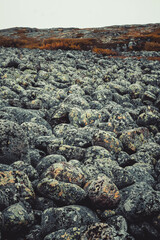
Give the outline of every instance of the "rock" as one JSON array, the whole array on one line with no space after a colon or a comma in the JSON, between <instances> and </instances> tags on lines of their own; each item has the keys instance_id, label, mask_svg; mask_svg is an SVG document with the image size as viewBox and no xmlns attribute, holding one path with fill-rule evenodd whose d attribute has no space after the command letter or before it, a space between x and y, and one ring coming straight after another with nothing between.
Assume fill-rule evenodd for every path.
<instances>
[{"instance_id":1,"label":"rock","mask_svg":"<svg viewBox=\"0 0 160 240\"><path fill-rule=\"evenodd\" d=\"M49 136L39 136L34 138L34 143L36 148L45 152L47 152L47 146L50 144L52 144L56 138L55 137L52 133L52 136L50 131L49 133ZM40 130L43 130L43 128L40 128ZM45 134L45 132L41 132L44 134ZM48 132L47 130L46 132ZM35 134L36 136L36 133Z\"/></svg>"},{"instance_id":2,"label":"rock","mask_svg":"<svg viewBox=\"0 0 160 240\"><path fill-rule=\"evenodd\" d=\"M6 108L7 107L1 109L1 110L9 114L14 116L14 121L20 125L25 122L33 122L38 124L43 125L46 127L48 128L46 129L51 129L51 127L48 123L48 122L44 120L41 116L37 114L38 113L32 110L24 109L16 107L17 108L13 107L8 107Z\"/></svg>"},{"instance_id":3,"label":"rock","mask_svg":"<svg viewBox=\"0 0 160 240\"><path fill-rule=\"evenodd\" d=\"M113 127L113 131L116 133L122 132L122 131L134 128L135 126L136 128L136 126L132 118L128 112L122 113L124 112L117 112L119 113L115 113L111 114L111 115L108 121L112 126Z\"/></svg>"},{"instance_id":4,"label":"rock","mask_svg":"<svg viewBox=\"0 0 160 240\"><path fill-rule=\"evenodd\" d=\"M64 123L63 123L56 125L53 130L54 135L59 138L61 138L65 136L67 131L70 130L71 130L71 131L76 129L73 125Z\"/></svg>"},{"instance_id":5,"label":"rock","mask_svg":"<svg viewBox=\"0 0 160 240\"><path fill-rule=\"evenodd\" d=\"M156 143L160 145L160 133L157 133L155 137L155 139Z\"/></svg>"},{"instance_id":6,"label":"rock","mask_svg":"<svg viewBox=\"0 0 160 240\"><path fill-rule=\"evenodd\" d=\"M145 163L150 165L154 165L156 160L154 160L156 159L152 157L147 151L145 152L139 150L139 151L131 155L131 160L133 164L132 165L135 163Z\"/></svg>"},{"instance_id":7,"label":"rock","mask_svg":"<svg viewBox=\"0 0 160 240\"><path fill-rule=\"evenodd\" d=\"M85 163L91 163L93 164L95 159L107 158L111 158L112 157L109 151L103 147L99 146L90 146L92 147L88 147L86 150L84 160Z\"/></svg>"},{"instance_id":8,"label":"rock","mask_svg":"<svg viewBox=\"0 0 160 240\"><path fill-rule=\"evenodd\" d=\"M90 109L84 110L86 111L79 109L81 108L72 108L72 109L69 114L69 119L71 124L73 124L75 126L84 127L90 125L92 126L93 125L101 119L101 115L98 111Z\"/></svg>"},{"instance_id":9,"label":"rock","mask_svg":"<svg viewBox=\"0 0 160 240\"><path fill-rule=\"evenodd\" d=\"M139 149L142 144L147 143L148 140L150 136L149 132L147 128L141 127L142 128L137 128L130 130L124 131L121 135L119 139L123 142L124 148L128 153L133 153L137 151L137 149Z\"/></svg>"},{"instance_id":10,"label":"rock","mask_svg":"<svg viewBox=\"0 0 160 240\"><path fill-rule=\"evenodd\" d=\"M86 164L85 166L84 164L83 171L84 173L86 178L86 182L91 180L95 180L101 172L97 167L97 166L90 164Z\"/></svg>"},{"instance_id":11,"label":"rock","mask_svg":"<svg viewBox=\"0 0 160 240\"><path fill-rule=\"evenodd\" d=\"M47 168L49 168L52 164L62 162L66 162L66 158L64 156L56 154L51 154L53 155L49 155L41 159L41 162L40 160L36 167L36 171L37 170L39 174L41 174L47 170Z\"/></svg>"},{"instance_id":12,"label":"rock","mask_svg":"<svg viewBox=\"0 0 160 240\"><path fill-rule=\"evenodd\" d=\"M46 136L52 135L52 131L47 129L45 126L35 123L27 122L29 123L25 122L21 124L22 129L23 129L27 136L28 140L31 145L34 145L36 140L39 136L44 136L48 135Z\"/></svg>"},{"instance_id":13,"label":"rock","mask_svg":"<svg viewBox=\"0 0 160 240\"><path fill-rule=\"evenodd\" d=\"M8 171L0 172L0 189L3 193L4 191L4 195L1 200L2 200L2 206L8 207L5 205L7 204L13 204L23 199L24 200L30 200L34 199L35 195L34 191L33 190L32 185L28 177L24 172L17 171L13 170L15 171ZM5 201L7 203L5 204L4 203Z\"/></svg>"},{"instance_id":14,"label":"rock","mask_svg":"<svg viewBox=\"0 0 160 240\"><path fill-rule=\"evenodd\" d=\"M150 224L147 222L142 222L144 223L135 224L131 224L130 226L130 230L131 234L136 238L134 239L138 239L142 237L143 237L144 240L145 238L158 240L160 236L159 232Z\"/></svg>"},{"instance_id":15,"label":"rock","mask_svg":"<svg viewBox=\"0 0 160 240\"><path fill-rule=\"evenodd\" d=\"M94 92L93 95L93 99L102 103L105 103L107 100L108 102L112 100L113 96L112 97L112 92L110 90L104 89L98 89L100 90L96 89L98 90Z\"/></svg>"},{"instance_id":16,"label":"rock","mask_svg":"<svg viewBox=\"0 0 160 240\"><path fill-rule=\"evenodd\" d=\"M148 170L147 167L148 169L148 164L138 163L137 163L132 166L128 166L124 169L129 173L130 173L132 177L134 180L134 182L146 182L146 184L151 186L154 187L155 185L155 180Z\"/></svg>"},{"instance_id":17,"label":"rock","mask_svg":"<svg viewBox=\"0 0 160 240\"><path fill-rule=\"evenodd\" d=\"M72 240L77 239L75 240L80 240L83 232L86 230L86 226L81 226L83 227L72 227L65 230L66 229L62 229L54 232L48 235L43 239L46 240L50 240L54 239L56 240L60 240L68 238L68 239Z\"/></svg>"},{"instance_id":18,"label":"rock","mask_svg":"<svg viewBox=\"0 0 160 240\"><path fill-rule=\"evenodd\" d=\"M104 176L105 177L100 177L96 180L91 180L85 184L84 189L87 193L89 198L94 206L101 208L112 208L116 207L120 200L120 195L117 187L116 186L108 177Z\"/></svg>"},{"instance_id":19,"label":"rock","mask_svg":"<svg viewBox=\"0 0 160 240\"><path fill-rule=\"evenodd\" d=\"M159 240L160 186L160 174L159 166L160 156L159 117L160 95L159 66L160 54L154 40L158 38L158 25L149 25L145 26L129 26L101 29L56 29L41 31L37 29L22 28L0 31L0 43L13 44L10 48L0 47L0 176L0 238L8 240L77 239L103 239L107 238L128 240L153 239ZM20 209L25 209L24 221L28 219L24 227L20 226L18 231L4 228L3 212L20 204ZM23 37L26 36L25 43L40 45L41 49L31 49L23 48ZM107 39L111 37L110 44L103 42L112 49L100 49L102 43L94 39ZM20 218L18 212L18 217L13 219L12 225L9 217L10 226L18 226L16 221ZM66 49L50 50L51 44L53 48L60 45ZM34 215L33 221L29 220L28 214ZM146 36L141 38L137 31ZM138 36L131 40L131 35ZM75 48L68 51L68 47ZM146 51L142 51L143 45ZM125 34L125 44L123 39ZM30 42L33 37L34 41Z\"/></svg>"},{"instance_id":20,"label":"rock","mask_svg":"<svg viewBox=\"0 0 160 240\"><path fill-rule=\"evenodd\" d=\"M121 151L121 142L116 138L114 136L111 132L107 132L100 130L98 132L93 135L92 144L96 146L96 145L99 146L103 147L109 151L109 152L113 152L116 153Z\"/></svg>"},{"instance_id":21,"label":"rock","mask_svg":"<svg viewBox=\"0 0 160 240\"><path fill-rule=\"evenodd\" d=\"M121 189L133 184L135 181L133 176L131 172L127 170L129 169L126 168L124 169L118 166L113 166L113 164L111 170L112 168L113 179L112 177L114 184L119 188L117 189Z\"/></svg>"},{"instance_id":22,"label":"rock","mask_svg":"<svg viewBox=\"0 0 160 240\"><path fill-rule=\"evenodd\" d=\"M31 181L32 181L38 178L38 174L37 172L33 167L33 166L23 162L24 161L18 161L14 162L11 166L12 166L14 170L22 171L28 176Z\"/></svg>"},{"instance_id":23,"label":"rock","mask_svg":"<svg viewBox=\"0 0 160 240\"><path fill-rule=\"evenodd\" d=\"M4 86L2 87L0 87L0 97L3 99L11 99L9 100L16 98L17 98L17 94L13 91L8 88L9 87Z\"/></svg>"},{"instance_id":24,"label":"rock","mask_svg":"<svg viewBox=\"0 0 160 240\"><path fill-rule=\"evenodd\" d=\"M20 202L12 205L7 208L2 212L3 218L3 231L7 233L7 235L15 234L20 233L25 230L30 228L29 227L34 223L34 217L33 212L28 204Z\"/></svg>"},{"instance_id":25,"label":"rock","mask_svg":"<svg viewBox=\"0 0 160 240\"><path fill-rule=\"evenodd\" d=\"M57 207L55 203L54 204L53 200L49 199L46 197L39 197L35 198L34 204L35 204L34 208L35 210L39 210L43 211L49 208L53 207Z\"/></svg>"},{"instance_id":26,"label":"rock","mask_svg":"<svg viewBox=\"0 0 160 240\"><path fill-rule=\"evenodd\" d=\"M75 184L58 181L54 179L43 178L38 184L37 187L38 192L43 196L47 196L46 197L64 205L77 204L81 202L81 201L85 199L86 195L85 191L82 188Z\"/></svg>"},{"instance_id":27,"label":"rock","mask_svg":"<svg viewBox=\"0 0 160 240\"><path fill-rule=\"evenodd\" d=\"M143 94L144 90L143 86L141 86L141 84L137 82L138 83L132 84L129 86L129 91L132 98L137 98L141 96Z\"/></svg>"},{"instance_id":28,"label":"rock","mask_svg":"<svg viewBox=\"0 0 160 240\"><path fill-rule=\"evenodd\" d=\"M92 239L106 239L111 240L118 239L116 240L125 239L125 237L119 236L119 235L115 228L113 227L115 226L112 226L106 223L94 223L96 224L89 225L87 229L82 235L81 239L83 240Z\"/></svg>"},{"instance_id":29,"label":"rock","mask_svg":"<svg viewBox=\"0 0 160 240\"><path fill-rule=\"evenodd\" d=\"M19 59L15 58L9 58L7 62L6 63L5 67L11 67L18 68L18 66L20 63Z\"/></svg>"},{"instance_id":30,"label":"rock","mask_svg":"<svg viewBox=\"0 0 160 240\"><path fill-rule=\"evenodd\" d=\"M79 106L83 109L85 109L89 108L89 103L85 100L86 99L82 97L78 95L78 96L75 94L70 94L64 99L63 104L74 107L75 106Z\"/></svg>"},{"instance_id":31,"label":"rock","mask_svg":"<svg viewBox=\"0 0 160 240\"><path fill-rule=\"evenodd\" d=\"M66 56L69 58L71 58L75 59L75 57L72 53L68 52L67 52Z\"/></svg>"},{"instance_id":32,"label":"rock","mask_svg":"<svg viewBox=\"0 0 160 240\"><path fill-rule=\"evenodd\" d=\"M5 120L0 120L0 162L5 164L9 164L14 162L15 161L20 160L24 161L29 162L28 152L29 148L27 138L21 126L18 125L18 124L11 121Z\"/></svg>"},{"instance_id":33,"label":"rock","mask_svg":"<svg viewBox=\"0 0 160 240\"><path fill-rule=\"evenodd\" d=\"M35 169L40 160L45 154L43 151L36 149L32 150L32 148L29 152L30 160L31 160L31 164Z\"/></svg>"},{"instance_id":34,"label":"rock","mask_svg":"<svg viewBox=\"0 0 160 240\"><path fill-rule=\"evenodd\" d=\"M90 128L86 127L84 128L80 128L68 129L65 133L64 138L63 136L64 142L64 144L67 145L79 147L84 148L88 148L86 147L93 145L91 144L92 138L92 130Z\"/></svg>"},{"instance_id":35,"label":"rock","mask_svg":"<svg viewBox=\"0 0 160 240\"><path fill-rule=\"evenodd\" d=\"M143 95L143 100L145 103L146 100L150 100L148 101L154 102L156 99L156 95L152 93L149 91L145 91Z\"/></svg>"},{"instance_id":36,"label":"rock","mask_svg":"<svg viewBox=\"0 0 160 240\"><path fill-rule=\"evenodd\" d=\"M87 67L83 64L78 63L77 66L76 64L77 69L87 70Z\"/></svg>"},{"instance_id":37,"label":"rock","mask_svg":"<svg viewBox=\"0 0 160 240\"><path fill-rule=\"evenodd\" d=\"M0 171L3 171L1 172L6 171L13 171L13 167L10 166L6 164L0 164Z\"/></svg>"},{"instance_id":38,"label":"rock","mask_svg":"<svg viewBox=\"0 0 160 240\"><path fill-rule=\"evenodd\" d=\"M63 155L65 157L66 157L67 160L76 159L82 161L84 157L85 151L86 150L80 147L73 146L67 145L61 145L59 148L57 153Z\"/></svg>"},{"instance_id":39,"label":"rock","mask_svg":"<svg viewBox=\"0 0 160 240\"><path fill-rule=\"evenodd\" d=\"M61 162L59 163L55 163L50 166L43 174L42 177L44 178L55 179L62 182L70 183L75 184L81 187L84 185L85 181L85 176L81 169L79 167L73 166L69 163L65 162Z\"/></svg>"},{"instance_id":40,"label":"rock","mask_svg":"<svg viewBox=\"0 0 160 240\"><path fill-rule=\"evenodd\" d=\"M153 190L153 188L145 183L146 182L140 182L133 184L133 185L123 189L124 190L120 191L121 196L120 209L120 213L122 210L123 215L129 222L140 221L145 218L152 217L160 211L160 204L159 202L160 192Z\"/></svg>"},{"instance_id":41,"label":"rock","mask_svg":"<svg viewBox=\"0 0 160 240\"><path fill-rule=\"evenodd\" d=\"M157 127L160 122L160 116L158 112L157 113L147 112L145 113L143 113L138 116L137 123L139 126L142 126L146 127L150 125L157 125Z\"/></svg>"},{"instance_id":42,"label":"rock","mask_svg":"<svg viewBox=\"0 0 160 240\"><path fill-rule=\"evenodd\" d=\"M135 161L131 159L130 155L125 152L121 151L118 155L117 161L119 165L119 166L124 167L128 165L131 165L135 163Z\"/></svg>"},{"instance_id":43,"label":"rock","mask_svg":"<svg viewBox=\"0 0 160 240\"><path fill-rule=\"evenodd\" d=\"M71 206L67 206L58 208L50 208L44 211L42 215L42 221L41 226L42 224L42 231L43 235L47 235L49 233L54 232L61 229L68 229L72 227L80 227L89 225L93 223L99 222L99 220L97 216L93 211L88 208L84 206L76 205L69 205Z\"/></svg>"},{"instance_id":44,"label":"rock","mask_svg":"<svg viewBox=\"0 0 160 240\"><path fill-rule=\"evenodd\" d=\"M149 143L141 145L139 149L141 151L144 153L146 153L146 152L152 157L156 159L159 159L160 155L160 145L156 143L152 142L149 142Z\"/></svg>"},{"instance_id":45,"label":"rock","mask_svg":"<svg viewBox=\"0 0 160 240\"><path fill-rule=\"evenodd\" d=\"M26 236L26 240L37 240L41 239L41 226L40 225L36 225L32 227L29 232Z\"/></svg>"}]
</instances>

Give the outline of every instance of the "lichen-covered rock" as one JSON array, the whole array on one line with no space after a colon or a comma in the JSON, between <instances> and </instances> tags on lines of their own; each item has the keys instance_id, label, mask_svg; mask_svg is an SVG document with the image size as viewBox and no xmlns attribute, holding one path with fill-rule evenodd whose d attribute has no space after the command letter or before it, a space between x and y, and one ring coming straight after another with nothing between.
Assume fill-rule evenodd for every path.
<instances>
[{"instance_id":1,"label":"lichen-covered rock","mask_svg":"<svg viewBox=\"0 0 160 240\"><path fill-rule=\"evenodd\" d=\"M2 108L1 110L9 114L14 117L14 121L20 125L24 122L31 122L36 123L41 125L45 125L44 126L48 128L46 129L51 129L51 127L47 121L42 118L40 114L39 115L37 111L36 113L35 111L22 108L18 107L4 107L6 108Z\"/></svg>"},{"instance_id":2,"label":"lichen-covered rock","mask_svg":"<svg viewBox=\"0 0 160 240\"><path fill-rule=\"evenodd\" d=\"M159 240L160 237L160 233L157 231L158 230L154 228L152 224L146 221L143 222L132 224L129 226L129 230L132 235L136 239L150 239Z\"/></svg>"},{"instance_id":3,"label":"lichen-covered rock","mask_svg":"<svg viewBox=\"0 0 160 240\"><path fill-rule=\"evenodd\" d=\"M130 85L129 88L129 92L132 98L136 98L141 97L144 91L144 86L140 85L142 84L138 82L135 83Z\"/></svg>"},{"instance_id":4,"label":"lichen-covered rock","mask_svg":"<svg viewBox=\"0 0 160 240\"><path fill-rule=\"evenodd\" d=\"M5 208L6 207L7 207L7 204L13 204L21 200L26 200L33 199L35 196L31 183L28 178L26 174L24 172L16 171L3 171L5 172L0 172L0 190L4 192L5 194L5 195L3 199L2 197L1 200L1 205L3 202ZM7 203L6 205L6 201L4 204L4 199L5 197L6 199Z\"/></svg>"},{"instance_id":5,"label":"lichen-covered rock","mask_svg":"<svg viewBox=\"0 0 160 240\"><path fill-rule=\"evenodd\" d=\"M85 149L84 149L80 147L73 146L67 145L61 145L58 150L57 153L63 155L67 160L76 159L81 161L82 160L83 160L85 152Z\"/></svg>"},{"instance_id":6,"label":"lichen-covered rock","mask_svg":"<svg viewBox=\"0 0 160 240\"><path fill-rule=\"evenodd\" d=\"M102 177L97 177L99 178L95 180L91 180L85 184L84 189L87 193L89 198L94 206L101 208L113 208L117 206L120 200L120 194L118 189L114 183L108 177L104 176Z\"/></svg>"},{"instance_id":7,"label":"lichen-covered rock","mask_svg":"<svg viewBox=\"0 0 160 240\"><path fill-rule=\"evenodd\" d=\"M6 171L13 171L13 167L11 167L11 165L4 164L0 164L0 172L3 171L1 172Z\"/></svg>"},{"instance_id":8,"label":"lichen-covered rock","mask_svg":"<svg viewBox=\"0 0 160 240\"><path fill-rule=\"evenodd\" d=\"M154 102L156 101L156 95L153 93L149 91L145 91L143 95L143 102L149 101Z\"/></svg>"},{"instance_id":9,"label":"lichen-covered rock","mask_svg":"<svg viewBox=\"0 0 160 240\"><path fill-rule=\"evenodd\" d=\"M159 159L160 157L160 145L154 142L151 142L144 144L139 147L139 151L144 152L142 153L147 153L151 156L150 157L157 159Z\"/></svg>"},{"instance_id":10,"label":"lichen-covered rock","mask_svg":"<svg viewBox=\"0 0 160 240\"><path fill-rule=\"evenodd\" d=\"M33 211L32 211L30 206L26 203L19 202L12 205L7 208L2 212L3 216L3 231L8 233L6 234L9 235L10 235L14 233L21 232L29 228L34 222L34 216Z\"/></svg>"},{"instance_id":11,"label":"lichen-covered rock","mask_svg":"<svg viewBox=\"0 0 160 240\"><path fill-rule=\"evenodd\" d=\"M146 127L150 125L157 125L157 127L160 123L160 114L157 112L148 111L143 113L142 113L138 116L137 123L139 126L143 126Z\"/></svg>"},{"instance_id":12,"label":"lichen-covered rock","mask_svg":"<svg viewBox=\"0 0 160 240\"><path fill-rule=\"evenodd\" d=\"M86 230L87 226L84 226L80 227L72 227L65 230L66 229L62 229L54 232L48 235L43 239L45 240L63 240L67 239L72 240L81 240L82 233Z\"/></svg>"},{"instance_id":13,"label":"lichen-covered rock","mask_svg":"<svg viewBox=\"0 0 160 240\"><path fill-rule=\"evenodd\" d=\"M88 162L93 163L95 159L110 158L112 157L110 152L106 149L104 147L98 146L92 146L87 148L85 153L84 162Z\"/></svg>"},{"instance_id":14,"label":"lichen-covered rock","mask_svg":"<svg viewBox=\"0 0 160 240\"><path fill-rule=\"evenodd\" d=\"M152 157L148 152L149 151L142 152L144 151L139 150L138 151L130 156L131 160L131 161L133 164L136 163L145 163L150 165L154 165L156 161L155 158Z\"/></svg>"},{"instance_id":15,"label":"lichen-covered rock","mask_svg":"<svg viewBox=\"0 0 160 240\"><path fill-rule=\"evenodd\" d=\"M97 167L96 165L90 164L85 164L83 167L83 171L85 174L86 182L90 181L91 180L96 179L101 172ZM108 173L107 177L109 175Z\"/></svg>"},{"instance_id":16,"label":"lichen-covered rock","mask_svg":"<svg viewBox=\"0 0 160 240\"><path fill-rule=\"evenodd\" d=\"M42 233L43 235L47 235L49 233L54 232L61 229L67 229L73 227L80 228L78 227L89 225L94 223L99 222L99 220L97 216L93 211L88 208L84 206L76 205L69 205L71 206L67 206L58 208L50 208L44 211L42 215L42 220L41 224L42 228Z\"/></svg>"},{"instance_id":17,"label":"lichen-covered rock","mask_svg":"<svg viewBox=\"0 0 160 240\"><path fill-rule=\"evenodd\" d=\"M79 109L81 108L74 108L70 111L69 116L70 123L74 125L74 126L78 126L83 127L89 125L95 125L93 124L101 120L101 114L96 110L89 109L85 110L86 111Z\"/></svg>"},{"instance_id":18,"label":"lichen-covered rock","mask_svg":"<svg viewBox=\"0 0 160 240\"><path fill-rule=\"evenodd\" d=\"M96 90L93 94L93 99L98 101L102 103L105 103L111 101L113 96L112 97L112 92L110 90L106 89L105 89L100 88Z\"/></svg>"},{"instance_id":19,"label":"lichen-covered rock","mask_svg":"<svg viewBox=\"0 0 160 240\"><path fill-rule=\"evenodd\" d=\"M109 124L113 127L113 131L116 133L122 132L122 131L136 127L136 125L131 116L128 112L124 112L120 111L119 112L111 114L111 115L108 121L108 126Z\"/></svg>"},{"instance_id":20,"label":"lichen-covered rock","mask_svg":"<svg viewBox=\"0 0 160 240\"><path fill-rule=\"evenodd\" d=\"M104 240L102 239L111 240L116 240L114 239L121 240L121 239L125 240L125 238L119 235L114 226L112 226L106 223L94 223L96 224L89 225L86 231L82 234L81 239L82 240L91 240L91 239L95 240L99 239Z\"/></svg>"},{"instance_id":21,"label":"lichen-covered rock","mask_svg":"<svg viewBox=\"0 0 160 240\"><path fill-rule=\"evenodd\" d=\"M121 201L119 207L120 207L118 211L120 210L120 211L129 222L140 221L145 218L148 217L152 217L160 211L160 192L158 191L153 190L153 188L145 183L146 182L138 182L120 191L121 195Z\"/></svg>"},{"instance_id":22,"label":"lichen-covered rock","mask_svg":"<svg viewBox=\"0 0 160 240\"><path fill-rule=\"evenodd\" d=\"M148 140L150 136L150 134L147 128L143 127L139 128L137 128L130 130L124 131L121 135L119 139L122 141L124 148L127 152L132 153L136 152L140 147L142 144L147 143Z\"/></svg>"},{"instance_id":23,"label":"lichen-covered rock","mask_svg":"<svg viewBox=\"0 0 160 240\"><path fill-rule=\"evenodd\" d=\"M31 164L35 169L37 165L40 161L40 159L46 154L42 151L37 149L30 149L29 154L31 162Z\"/></svg>"},{"instance_id":24,"label":"lichen-covered rock","mask_svg":"<svg viewBox=\"0 0 160 240\"><path fill-rule=\"evenodd\" d=\"M131 165L135 163L136 162L132 160L130 156L130 155L123 151L121 151L118 155L117 159L116 159L119 165L119 166L124 167L128 165Z\"/></svg>"},{"instance_id":25,"label":"lichen-covered rock","mask_svg":"<svg viewBox=\"0 0 160 240\"><path fill-rule=\"evenodd\" d=\"M55 137L52 133L52 135L49 134L48 136L40 136L36 137L34 142L35 144L35 146L36 148L41 150L47 152L47 146L52 143L52 140L54 143Z\"/></svg>"},{"instance_id":26,"label":"lichen-covered rock","mask_svg":"<svg viewBox=\"0 0 160 240\"><path fill-rule=\"evenodd\" d=\"M52 155L48 155L41 159L38 164L37 163L36 170L37 170L39 174L42 174L45 170L46 172L46 169L52 165L52 164L62 162L66 162L66 158L64 156L56 154L50 154Z\"/></svg>"},{"instance_id":27,"label":"lichen-covered rock","mask_svg":"<svg viewBox=\"0 0 160 240\"><path fill-rule=\"evenodd\" d=\"M69 163L65 162L61 162L59 163L55 163L50 166L42 175L43 178L55 179L62 182L70 183L75 184L81 187L82 186L84 185L85 181L85 176L83 172L79 167L73 166Z\"/></svg>"},{"instance_id":28,"label":"lichen-covered rock","mask_svg":"<svg viewBox=\"0 0 160 240\"><path fill-rule=\"evenodd\" d=\"M89 108L89 104L86 100L86 99L79 95L74 94L70 94L64 99L63 103L66 104L67 104L73 107L74 106L79 106L83 109L85 109Z\"/></svg>"},{"instance_id":29,"label":"lichen-covered rock","mask_svg":"<svg viewBox=\"0 0 160 240\"><path fill-rule=\"evenodd\" d=\"M70 129L66 131L63 140L64 138L64 144L67 145L80 147L85 148L83 147L91 146L92 136L92 132L90 128L86 127L84 128L80 128Z\"/></svg>"},{"instance_id":30,"label":"lichen-covered rock","mask_svg":"<svg viewBox=\"0 0 160 240\"><path fill-rule=\"evenodd\" d=\"M121 143L111 132L107 132L100 130L98 132L93 135L92 144L98 146L100 146L106 148L109 152L113 152L116 153L121 151Z\"/></svg>"},{"instance_id":31,"label":"lichen-covered rock","mask_svg":"<svg viewBox=\"0 0 160 240\"><path fill-rule=\"evenodd\" d=\"M48 198L63 204L65 204L67 205L80 203L86 197L86 193L82 188L75 184L57 181L58 180L45 178L38 183L37 188L38 192L43 196L45 196Z\"/></svg>"},{"instance_id":32,"label":"lichen-covered rock","mask_svg":"<svg viewBox=\"0 0 160 240\"><path fill-rule=\"evenodd\" d=\"M61 138L65 136L66 132L66 131L75 129L75 126L74 126L70 124L63 123L56 125L53 130L53 134L54 133L56 137Z\"/></svg>"},{"instance_id":33,"label":"lichen-covered rock","mask_svg":"<svg viewBox=\"0 0 160 240\"><path fill-rule=\"evenodd\" d=\"M63 143L63 138L56 138L52 140L51 143L47 144L47 151L46 149L47 155L56 154L58 153L59 155L58 151L60 147ZM60 154L61 156L61 153Z\"/></svg>"},{"instance_id":34,"label":"lichen-covered rock","mask_svg":"<svg viewBox=\"0 0 160 240\"><path fill-rule=\"evenodd\" d=\"M0 190L0 211L4 209L10 205L9 197L8 196L7 192L6 192L2 190L4 189Z\"/></svg>"},{"instance_id":35,"label":"lichen-covered rock","mask_svg":"<svg viewBox=\"0 0 160 240\"><path fill-rule=\"evenodd\" d=\"M39 136L44 136L48 135L46 136L52 135L52 131L47 129L44 125L42 125L35 123L29 122L25 122L21 124L22 129L23 129L27 136L28 140L31 145L34 145L36 140Z\"/></svg>"},{"instance_id":36,"label":"lichen-covered rock","mask_svg":"<svg viewBox=\"0 0 160 240\"><path fill-rule=\"evenodd\" d=\"M146 184L151 185L153 187L154 187L156 182L155 181L155 180L148 170L149 167L148 164L142 163L137 163L132 166L128 166L124 169L129 173L130 173L130 174L136 183L137 182L146 182Z\"/></svg>"},{"instance_id":37,"label":"lichen-covered rock","mask_svg":"<svg viewBox=\"0 0 160 240\"><path fill-rule=\"evenodd\" d=\"M34 209L37 210L43 211L47 209L52 207L56 207L56 205L53 201L53 200L46 198L48 197L44 197L40 196L42 197L37 196L34 201Z\"/></svg>"},{"instance_id":38,"label":"lichen-covered rock","mask_svg":"<svg viewBox=\"0 0 160 240\"><path fill-rule=\"evenodd\" d=\"M0 120L0 161L1 163L10 164L16 161L20 160L29 162L29 158L28 153L29 148L27 139L26 135L21 126L18 125L18 124L11 121L5 120Z\"/></svg>"},{"instance_id":39,"label":"lichen-covered rock","mask_svg":"<svg viewBox=\"0 0 160 240\"><path fill-rule=\"evenodd\" d=\"M135 181L133 176L126 168L124 169L118 166L112 166L111 170L112 169L113 178L112 179L115 184L118 188L119 189L121 189L133 184Z\"/></svg>"},{"instance_id":40,"label":"lichen-covered rock","mask_svg":"<svg viewBox=\"0 0 160 240\"><path fill-rule=\"evenodd\" d=\"M14 162L11 166L12 166L14 170L22 171L28 176L31 181L36 180L34 179L38 178L38 174L36 170L34 169L32 165L25 163L22 161L18 161Z\"/></svg>"}]
</instances>

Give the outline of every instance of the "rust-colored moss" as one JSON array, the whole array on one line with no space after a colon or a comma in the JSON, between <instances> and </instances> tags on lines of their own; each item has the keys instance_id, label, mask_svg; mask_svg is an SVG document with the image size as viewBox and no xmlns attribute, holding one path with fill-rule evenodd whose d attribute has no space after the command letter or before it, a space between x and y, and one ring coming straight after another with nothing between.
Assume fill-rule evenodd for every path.
<instances>
[{"instance_id":1,"label":"rust-colored moss","mask_svg":"<svg viewBox=\"0 0 160 240\"><path fill-rule=\"evenodd\" d=\"M98 54L107 55L111 55L114 56L119 54L117 52L110 49L104 49L95 47L91 50L94 52Z\"/></svg>"},{"instance_id":2,"label":"rust-colored moss","mask_svg":"<svg viewBox=\"0 0 160 240\"><path fill-rule=\"evenodd\" d=\"M87 50L91 49L94 43L95 43L95 39L89 38L84 39L72 38L51 38L43 40L42 47L41 45L40 49L62 49L69 50L67 49L80 50Z\"/></svg>"},{"instance_id":3,"label":"rust-colored moss","mask_svg":"<svg viewBox=\"0 0 160 240\"><path fill-rule=\"evenodd\" d=\"M53 49L78 50L91 50L96 53L106 55L113 58L118 57L124 59L128 57L124 56L121 56L120 52L117 52L117 45L122 52L125 45L127 51L138 51L142 50L149 51L160 51L160 24L151 24L149 25L142 25L120 26L116 26L100 28L88 28L80 29L76 28L66 29L61 28L57 29L48 29L44 30L25 28L15 28L7 30L0 30L0 46L8 47L25 48L33 49L35 48L44 49L48 49L55 50ZM160 61L160 57L146 57L147 60L156 60ZM142 59L142 56L137 56L132 58ZM134 42L133 46L129 45L130 41ZM34 32L33 36L29 32Z\"/></svg>"}]
</instances>

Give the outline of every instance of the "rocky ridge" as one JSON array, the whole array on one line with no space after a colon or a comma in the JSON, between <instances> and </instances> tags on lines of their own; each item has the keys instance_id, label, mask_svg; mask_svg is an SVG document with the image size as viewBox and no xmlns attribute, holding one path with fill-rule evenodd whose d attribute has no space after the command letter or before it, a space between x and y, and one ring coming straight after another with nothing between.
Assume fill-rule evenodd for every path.
<instances>
[{"instance_id":1,"label":"rocky ridge","mask_svg":"<svg viewBox=\"0 0 160 240\"><path fill-rule=\"evenodd\" d=\"M140 25L129 25L117 26L94 28L54 28L48 29L26 28L15 28L0 30L0 46L9 47L26 48L35 49L33 48L46 49L51 49L80 50L91 50L91 51L99 54L117 56L123 58L127 57L124 52L130 52L136 51L136 53L140 51L153 51L155 52L160 51L160 24L156 24ZM155 55L151 54L153 55L147 56L147 60L160 60L159 56ZM131 56L133 57L140 58L145 57L135 53Z\"/></svg>"},{"instance_id":2,"label":"rocky ridge","mask_svg":"<svg viewBox=\"0 0 160 240\"><path fill-rule=\"evenodd\" d=\"M160 239L160 233L160 78L159 62L155 57L160 58L160 51L126 51L114 56L107 56L103 54L97 54L90 49L86 51L79 49L59 49L55 50L18 48L11 46L0 48L0 239L5 240L15 239L20 240L51 240L70 239L75 240L96 239L127 240ZM5 33L6 36L13 35L13 30ZM139 54L140 58L133 58Z\"/></svg>"}]
</instances>

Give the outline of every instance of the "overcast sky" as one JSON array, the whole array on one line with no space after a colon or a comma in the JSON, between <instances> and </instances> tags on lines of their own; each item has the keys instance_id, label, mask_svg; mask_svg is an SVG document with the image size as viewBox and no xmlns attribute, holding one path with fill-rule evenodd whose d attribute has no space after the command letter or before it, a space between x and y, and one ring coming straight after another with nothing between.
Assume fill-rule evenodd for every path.
<instances>
[{"instance_id":1,"label":"overcast sky","mask_svg":"<svg viewBox=\"0 0 160 240\"><path fill-rule=\"evenodd\" d=\"M131 24L139 24L156 23L160 23L160 0L0 0L0 29L15 27L34 27L41 28L64 27L77 27L81 28L88 27L101 27L114 25Z\"/></svg>"}]
</instances>

